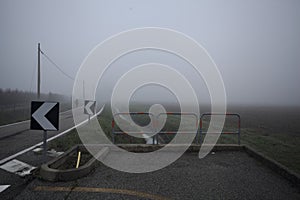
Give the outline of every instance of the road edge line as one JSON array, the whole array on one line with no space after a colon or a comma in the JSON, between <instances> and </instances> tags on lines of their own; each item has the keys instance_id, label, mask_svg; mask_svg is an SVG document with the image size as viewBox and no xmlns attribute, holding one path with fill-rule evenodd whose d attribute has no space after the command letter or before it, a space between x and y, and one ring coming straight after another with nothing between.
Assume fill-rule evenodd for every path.
<instances>
[{"instance_id":1,"label":"road edge line","mask_svg":"<svg viewBox=\"0 0 300 200\"><path fill-rule=\"evenodd\" d=\"M40 142L19 152L12 155L1 160L0 161L0 165L1 165L23 154L28 152L28 151L32 150L37 147L42 145L43 143L44 142ZM86 119L80 123L64 131L52 137L47 139L47 142L49 142L65 134L82 125L88 122L90 120ZM91 119L92 119L99 115L103 111L104 107L103 105L99 112L92 116Z\"/></svg>"}]
</instances>

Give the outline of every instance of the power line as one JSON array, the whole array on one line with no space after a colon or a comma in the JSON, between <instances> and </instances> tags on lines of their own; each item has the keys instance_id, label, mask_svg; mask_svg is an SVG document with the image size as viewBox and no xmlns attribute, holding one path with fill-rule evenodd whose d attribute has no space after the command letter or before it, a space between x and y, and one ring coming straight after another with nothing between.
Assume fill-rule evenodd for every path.
<instances>
[{"instance_id":1,"label":"power line","mask_svg":"<svg viewBox=\"0 0 300 200\"><path fill-rule=\"evenodd\" d=\"M73 81L76 79L74 78L63 71L50 57L42 51L39 52L41 52L43 56L45 56L46 59L56 67L56 70L57 68L60 72Z\"/></svg>"}]
</instances>

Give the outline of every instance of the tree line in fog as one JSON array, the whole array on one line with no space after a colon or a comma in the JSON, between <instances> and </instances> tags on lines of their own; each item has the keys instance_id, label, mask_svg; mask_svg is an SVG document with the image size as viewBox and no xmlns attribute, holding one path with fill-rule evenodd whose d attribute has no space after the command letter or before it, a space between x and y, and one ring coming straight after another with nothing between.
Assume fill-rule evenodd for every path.
<instances>
[{"instance_id":1,"label":"tree line in fog","mask_svg":"<svg viewBox=\"0 0 300 200\"><path fill-rule=\"evenodd\" d=\"M4 105L21 104L25 104L29 103L34 100L38 100L37 95L35 92L21 91L23 90L13 89L4 89L0 88L0 105ZM69 98L64 95L52 93L50 92L47 94L42 93L40 96L40 100L57 101L64 101L62 102L68 101Z\"/></svg>"}]
</instances>

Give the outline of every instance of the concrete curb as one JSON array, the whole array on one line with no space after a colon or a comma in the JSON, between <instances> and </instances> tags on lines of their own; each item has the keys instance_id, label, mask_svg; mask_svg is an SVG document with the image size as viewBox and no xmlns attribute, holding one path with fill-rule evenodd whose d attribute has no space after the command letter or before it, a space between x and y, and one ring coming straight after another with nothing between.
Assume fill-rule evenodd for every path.
<instances>
[{"instance_id":1,"label":"concrete curb","mask_svg":"<svg viewBox=\"0 0 300 200\"><path fill-rule=\"evenodd\" d=\"M83 152L87 152L83 145L78 145L73 147L60 156L56 158L41 166L39 175L45 180L52 181L68 181L75 180L77 179L85 176L93 170L96 165L97 161L97 159L104 158L107 154L109 150L109 148L105 147L102 148L99 152L96 157L97 158L93 157L87 162L83 165L77 168L62 170L58 169L68 158L70 156L79 150Z\"/></svg>"},{"instance_id":2,"label":"concrete curb","mask_svg":"<svg viewBox=\"0 0 300 200\"><path fill-rule=\"evenodd\" d=\"M248 146L244 146L245 152L249 155L253 157L261 162L266 166L278 174L287 179L291 182L298 187L300 187L300 178L299 174L296 173L288 169L288 168L274 160L258 152L252 148Z\"/></svg>"}]
</instances>

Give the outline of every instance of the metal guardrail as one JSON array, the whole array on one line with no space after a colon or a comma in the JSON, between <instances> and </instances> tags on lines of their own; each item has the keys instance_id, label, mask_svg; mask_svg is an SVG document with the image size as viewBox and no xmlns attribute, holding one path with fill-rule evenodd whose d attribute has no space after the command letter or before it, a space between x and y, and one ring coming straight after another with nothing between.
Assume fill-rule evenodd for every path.
<instances>
[{"instance_id":1,"label":"metal guardrail","mask_svg":"<svg viewBox=\"0 0 300 200\"><path fill-rule=\"evenodd\" d=\"M158 117L157 115L157 120L160 116L165 115L180 115L178 116L184 115L189 116L187 115L191 116L194 116L196 120L195 119L196 128L198 125L198 117L196 113L189 113L173 112L169 112L165 113L159 113ZM158 133L165 134L174 134L178 133L178 131L161 131ZM181 133L193 133L195 132L184 131L179 132Z\"/></svg>"},{"instance_id":2,"label":"metal guardrail","mask_svg":"<svg viewBox=\"0 0 300 200\"><path fill-rule=\"evenodd\" d=\"M238 138L238 143L240 146L240 138L241 118L239 114L235 113L205 113L201 115L199 125L199 136L197 144L198 143L202 143L201 139L203 134L207 134L208 132L203 132L203 118L206 116L221 115L230 116L234 116L238 118L237 131L233 131L221 132L221 134L237 134ZM211 134L217 134L214 132L209 132L210 135Z\"/></svg>"},{"instance_id":3,"label":"metal guardrail","mask_svg":"<svg viewBox=\"0 0 300 200\"><path fill-rule=\"evenodd\" d=\"M188 113L174 112L160 113L156 116L155 117L152 113L144 112L131 112L127 113L117 113L113 116L112 121L112 132L111 134L112 142L115 143L115 139L116 135L125 134L127 134L123 131L115 131L115 122L114 118L117 116L126 115L145 115L152 116L154 120L158 120L159 117L163 115L188 115L193 116L197 119L195 121L197 129L196 134L196 143L202 143L201 139L203 134L207 134L207 132L203 132L203 118L206 116L219 115L234 116L238 118L237 131L232 132L234 131L221 132L221 134L236 134L238 137L238 143L240 146L240 140L241 118L239 114L235 113L206 113L202 114L200 118L198 124L198 117L196 113ZM153 137L153 144L155 144L155 138L157 142L158 140L157 135L160 134L175 134L179 132L177 131L161 131ZM153 127L153 132L149 132L149 133L153 133L156 129L156 125L154 122ZM189 131L181 131L181 133L193 133L195 132ZM133 133L137 133L146 134L146 132L130 132ZM209 134L214 134L213 132L209 132ZM199 123L199 128L197 127L198 125Z\"/></svg>"},{"instance_id":4,"label":"metal guardrail","mask_svg":"<svg viewBox=\"0 0 300 200\"><path fill-rule=\"evenodd\" d=\"M196 113L188 112L182 113L184 112L168 112L164 113L160 113L158 114L156 119L158 120L160 116L165 115L175 115L180 116L184 115L187 116L191 116L195 117L195 126L197 130L196 133L193 131L159 131L159 133L155 135L157 142L158 140L158 134L162 135L166 135L180 133L192 134L196 134L196 138L197 138L198 132L198 117Z\"/></svg>"},{"instance_id":5,"label":"metal guardrail","mask_svg":"<svg viewBox=\"0 0 300 200\"><path fill-rule=\"evenodd\" d=\"M154 119L154 115L152 113L146 112L130 112L128 113L117 113L113 115L112 122L112 135L111 133L112 142L115 143L115 137L116 135L125 134L125 132L123 131L115 131L115 117L125 115L130 115L128 116L135 115L145 115L152 116ZM131 132L129 133L134 133L139 134L137 133L145 134L148 132ZM155 143L154 138L153 136L153 144ZM153 133L153 131L152 131L148 133ZM153 128L154 130L154 127Z\"/></svg>"}]
</instances>

